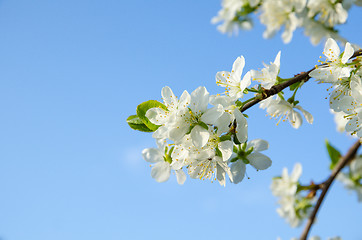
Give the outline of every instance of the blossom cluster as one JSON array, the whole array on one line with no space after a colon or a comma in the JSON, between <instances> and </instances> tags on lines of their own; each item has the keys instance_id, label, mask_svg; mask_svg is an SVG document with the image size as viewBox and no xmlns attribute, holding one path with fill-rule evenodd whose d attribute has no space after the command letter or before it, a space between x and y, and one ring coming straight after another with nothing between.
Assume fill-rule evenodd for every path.
<instances>
[{"instance_id":1,"label":"blossom cluster","mask_svg":"<svg viewBox=\"0 0 362 240\"><path fill-rule=\"evenodd\" d=\"M200 86L191 93L184 91L178 99L169 86L164 87L161 92L163 103L151 100L140 105L138 109L138 115L131 118L132 125L137 123L139 117L147 125L137 124L135 130L151 131L157 142L158 148L148 148L143 151L143 158L147 161L154 164L150 174L157 182L163 182L168 180L174 170L179 184L183 184L186 178L185 170L191 178L217 180L221 185L225 185L227 179L236 184L242 181L245 175L247 165L249 164L257 170L264 170L271 166L271 159L260 152L268 149L269 145L267 141L260 139L249 140L247 119L241 110L245 104L262 96L264 91L286 80L279 78L281 52L279 52L274 61L260 70L250 70L242 77L245 61L243 56L238 57L233 64L231 71L221 71L216 74L216 84L225 88L225 92L221 94L211 95L204 86ZM276 99L269 98L261 102L260 107L266 109L268 114L283 121L288 120L294 128L300 128L302 121L301 114L295 110L298 109L303 114L309 123L314 122L311 114L298 105L299 102L294 99L297 91L301 85L294 88L293 96L286 100L284 98L284 93L279 93ZM245 94L254 93L254 97L242 102ZM253 83L257 83L253 87L249 87Z\"/></svg>"},{"instance_id":2,"label":"blossom cluster","mask_svg":"<svg viewBox=\"0 0 362 240\"><path fill-rule=\"evenodd\" d=\"M277 209L277 213L289 223L291 227L296 227L300 226L304 219L308 217L312 208L314 200L315 200L313 194L311 195L303 196L301 193L301 186L299 180L302 173L302 167L300 163L296 163L291 174L289 176L287 168L284 168L281 176L273 178L271 186L271 190L274 196L278 197L278 204L281 206Z\"/></svg>"},{"instance_id":3,"label":"blossom cluster","mask_svg":"<svg viewBox=\"0 0 362 240\"><path fill-rule=\"evenodd\" d=\"M182 169L186 167L188 175L192 178L218 180L221 185L225 185L227 177L232 183L240 183L244 177L247 163L259 170L264 170L272 164L270 158L260 152L268 149L268 144L265 140L257 139L248 141L247 120L237 106L236 102L230 96L210 95L205 87L199 87L190 94L185 90L178 100L170 88L166 86L162 90L162 95L166 110L158 107L148 109L145 116L154 124L159 125L158 129L153 133L153 137L158 141L159 148L148 148L143 151L143 156L146 161L156 163L152 169L151 174L159 183L168 180L171 170L175 171L179 185L184 183L186 177ZM235 68L235 72L241 72L239 68ZM208 108L209 104L213 107Z\"/></svg>"},{"instance_id":4,"label":"blossom cluster","mask_svg":"<svg viewBox=\"0 0 362 240\"><path fill-rule=\"evenodd\" d=\"M335 26L346 23L348 16L348 11L352 5L362 6L362 0L356 0L342 1L334 0L244 0L222 0L222 7L217 16L212 19L212 23L216 23L223 22L218 26L218 30L223 33L237 33L239 29L247 30L252 28L253 24L251 13L258 13L260 20L266 27L263 37L268 38L273 37L280 29L285 28L282 34L282 38L285 43L289 43L292 39L293 33L297 28L304 28L305 35L309 36L312 43L317 44L324 38L332 37L341 41L346 42L343 38L339 36Z\"/></svg>"},{"instance_id":5,"label":"blossom cluster","mask_svg":"<svg viewBox=\"0 0 362 240\"><path fill-rule=\"evenodd\" d=\"M342 116L345 120L339 120L339 128L343 128L352 135L355 135L360 138L362 137L362 70L361 68L362 64L360 56L351 61L351 59L355 50L350 43L346 42L344 52L341 53L340 49L335 40L329 38L326 42L323 53L326 57L326 61L320 61L322 65L313 70L309 75L321 83L326 83L331 84L331 88L332 90L330 94L329 101L330 109L340 117Z\"/></svg>"}]
</instances>

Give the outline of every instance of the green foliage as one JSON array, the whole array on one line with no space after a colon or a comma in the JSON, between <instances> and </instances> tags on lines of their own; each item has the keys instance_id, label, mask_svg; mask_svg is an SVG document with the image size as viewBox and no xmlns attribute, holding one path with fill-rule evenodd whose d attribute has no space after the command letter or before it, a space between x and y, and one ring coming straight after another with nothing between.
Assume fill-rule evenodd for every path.
<instances>
[{"instance_id":1,"label":"green foliage","mask_svg":"<svg viewBox=\"0 0 362 240\"><path fill-rule=\"evenodd\" d=\"M144 102L139 105L138 106L136 111L137 115L132 115L128 117L126 121L132 129L145 132L153 132L157 130L160 125L156 125L150 122L148 118L146 117L146 113L149 109L157 107L162 109L167 110L167 107L163 104L155 100L151 100Z\"/></svg>"},{"instance_id":2,"label":"green foliage","mask_svg":"<svg viewBox=\"0 0 362 240\"><path fill-rule=\"evenodd\" d=\"M330 144L328 140L326 140L326 147L331 160L330 169L332 170L338 162L341 156L341 153L334 147Z\"/></svg>"},{"instance_id":3,"label":"green foliage","mask_svg":"<svg viewBox=\"0 0 362 240\"><path fill-rule=\"evenodd\" d=\"M147 127L137 115L132 115L128 117L126 121L127 121L128 124L132 129L144 132L152 132L152 130Z\"/></svg>"}]
</instances>

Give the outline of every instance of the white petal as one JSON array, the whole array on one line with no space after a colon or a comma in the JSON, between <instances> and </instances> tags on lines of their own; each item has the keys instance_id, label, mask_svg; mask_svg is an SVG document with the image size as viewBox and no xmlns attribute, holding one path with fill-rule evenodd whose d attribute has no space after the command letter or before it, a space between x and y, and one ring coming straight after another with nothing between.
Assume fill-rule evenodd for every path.
<instances>
[{"instance_id":1,"label":"white petal","mask_svg":"<svg viewBox=\"0 0 362 240\"><path fill-rule=\"evenodd\" d=\"M145 116L149 119L151 123L158 125L160 125L164 124L167 120L168 118L166 114L165 110L164 110L160 108L156 107L154 108L148 109Z\"/></svg>"},{"instance_id":2,"label":"white petal","mask_svg":"<svg viewBox=\"0 0 362 240\"><path fill-rule=\"evenodd\" d=\"M233 183L237 184L238 183L242 181L245 175L246 167L246 165L240 160L237 161L231 164L231 171L233 178Z\"/></svg>"},{"instance_id":3,"label":"white petal","mask_svg":"<svg viewBox=\"0 0 362 240\"><path fill-rule=\"evenodd\" d=\"M171 140L176 142L183 138L189 129L187 126L180 126L172 128L169 132L169 137Z\"/></svg>"},{"instance_id":4,"label":"white petal","mask_svg":"<svg viewBox=\"0 0 362 240\"><path fill-rule=\"evenodd\" d=\"M189 103L190 105L191 98L190 94L185 90L182 94L179 100L179 108L184 108L188 107Z\"/></svg>"},{"instance_id":5,"label":"white petal","mask_svg":"<svg viewBox=\"0 0 362 240\"><path fill-rule=\"evenodd\" d=\"M222 141L224 142L220 142L218 145L219 150L223 153L222 154L223 161L227 161L229 159L233 152L233 145L232 141Z\"/></svg>"},{"instance_id":6,"label":"white petal","mask_svg":"<svg viewBox=\"0 0 362 240\"><path fill-rule=\"evenodd\" d=\"M297 182L300 177L302 173L302 165L300 163L296 163L294 167L290 177L292 181L293 182Z\"/></svg>"},{"instance_id":7,"label":"white petal","mask_svg":"<svg viewBox=\"0 0 362 240\"><path fill-rule=\"evenodd\" d=\"M168 128L169 127L162 126L160 127L153 133L152 137L156 139L164 139L168 138L168 133L169 135Z\"/></svg>"},{"instance_id":8,"label":"white petal","mask_svg":"<svg viewBox=\"0 0 362 240\"><path fill-rule=\"evenodd\" d=\"M205 146L208 141L209 137L210 136L209 131L202 127L198 125L197 125L192 129L191 134L192 141L195 147L200 148L204 146Z\"/></svg>"},{"instance_id":9,"label":"white petal","mask_svg":"<svg viewBox=\"0 0 362 240\"><path fill-rule=\"evenodd\" d=\"M146 161L152 163L161 162L165 161L163 159L163 153L160 149L154 148L147 148L142 151L142 155L143 157Z\"/></svg>"},{"instance_id":10,"label":"white petal","mask_svg":"<svg viewBox=\"0 0 362 240\"><path fill-rule=\"evenodd\" d=\"M324 50L324 54L328 59L329 61L333 61L332 62L337 60L340 54L340 50L336 42L336 41L331 38L328 38L328 40L326 42Z\"/></svg>"},{"instance_id":11,"label":"white petal","mask_svg":"<svg viewBox=\"0 0 362 240\"><path fill-rule=\"evenodd\" d=\"M280 67L280 61L281 51L279 51L274 61L274 63L279 69Z\"/></svg>"},{"instance_id":12,"label":"white petal","mask_svg":"<svg viewBox=\"0 0 362 240\"><path fill-rule=\"evenodd\" d=\"M182 169L177 170L175 171L178 184L183 185L186 179L186 175Z\"/></svg>"},{"instance_id":13,"label":"white petal","mask_svg":"<svg viewBox=\"0 0 362 240\"><path fill-rule=\"evenodd\" d=\"M244 76L240 83L240 90L241 92L251 84L251 73L249 70Z\"/></svg>"},{"instance_id":14,"label":"white petal","mask_svg":"<svg viewBox=\"0 0 362 240\"><path fill-rule=\"evenodd\" d=\"M224 112L223 107L219 104L211 108L206 110L206 112L202 115L200 120L205 123L208 124L215 124L215 123L220 117Z\"/></svg>"},{"instance_id":15,"label":"white petal","mask_svg":"<svg viewBox=\"0 0 362 240\"><path fill-rule=\"evenodd\" d=\"M206 89L205 87L201 86L199 87L191 93L191 100L190 107L193 112L198 114L198 113L202 112L201 113L205 112L209 103L209 93Z\"/></svg>"},{"instance_id":16,"label":"white petal","mask_svg":"<svg viewBox=\"0 0 362 240\"><path fill-rule=\"evenodd\" d=\"M301 126L303 121L301 116L300 113L297 112L293 110L291 110L288 114L289 121L291 124L293 128L297 129Z\"/></svg>"},{"instance_id":17,"label":"white petal","mask_svg":"<svg viewBox=\"0 0 362 240\"><path fill-rule=\"evenodd\" d=\"M354 49L353 48L349 42L347 42L345 46L345 49L342 57L341 62L345 64L353 54L354 53Z\"/></svg>"},{"instance_id":18,"label":"white petal","mask_svg":"<svg viewBox=\"0 0 362 240\"><path fill-rule=\"evenodd\" d=\"M266 169L270 167L272 163L271 159L265 155L258 152L254 152L256 153L251 153L251 154L247 156L247 158L250 162L250 164L256 168L258 170L262 170Z\"/></svg>"},{"instance_id":19,"label":"white petal","mask_svg":"<svg viewBox=\"0 0 362 240\"><path fill-rule=\"evenodd\" d=\"M165 86L164 88L163 86L161 93L163 100L167 107L171 105L171 106L175 104L177 101L177 100L171 89L167 86Z\"/></svg>"},{"instance_id":20,"label":"white petal","mask_svg":"<svg viewBox=\"0 0 362 240\"><path fill-rule=\"evenodd\" d=\"M246 141L247 139L248 134L247 131L248 125L246 119L241 112L237 109L235 109L234 113L236 120L237 124L236 131L236 135L239 141L240 142L242 143Z\"/></svg>"},{"instance_id":21,"label":"white petal","mask_svg":"<svg viewBox=\"0 0 362 240\"><path fill-rule=\"evenodd\" d=\"M308 111L304 110L301 106L297 105L296 107L295 105L295 108L299 109L303 114L308 123L312 124L314 119L313 118L313 117Z\"/></svg>"},{"instance_id":22,"label":"white petal","mask_svg":"<svg viewBox=\"0 0 362 240\"><path fill-rule=\"evenodd\" d=\"M219 165L217 163L216 168L216 176L221 186L225 186L225 172L223 168Z\"/></svg>"},{"instance_id":23,"label":"white petal","mask_svg":"<svg viewBox=\"0 0 362 240\"><path fill-rule=\"evenodd\" d=\"M170 173L171 169L170 164L164 161L163 161L155 164L151 171L151 176L158 182L164 182L168 180L170 176Z\"/></svg>"},{"instance_id":24,"label":"white petal","mask_svg":"<svg viewBox=\"0 0 362 240\"><path fill-rule=\"evenodd\" d=\"M249 141L247 144L247 150L252 147L254 152L258 152L266 150L269 148L269 145L267 141L260 139L256 139Z\"/></svg>"},{"instance_id":25,"label":"white petal","mask_svg":"<svg viewBox=\"0 0 362 240\"><path fill-rule=\"evenodd\" d=\"M242 74L243 69L245 65L245 60L243 56L238 57L235 61L234 61L232 69L233 74L235 74L238 79L240 79Z\"/></svg>"},{"instance_id":26,"label":"white petal","mask_svg":"<svg viewBox=\"0 0 362 240\"><path fill-rule=\"evenodd\" d=\"M222 133L228 132L230 128L229 127L230 124L233 119L230 113L224 112L221 116L215 123L215 124L218 128L217 133L219 137Z\"/></svg>"}]
</instances>

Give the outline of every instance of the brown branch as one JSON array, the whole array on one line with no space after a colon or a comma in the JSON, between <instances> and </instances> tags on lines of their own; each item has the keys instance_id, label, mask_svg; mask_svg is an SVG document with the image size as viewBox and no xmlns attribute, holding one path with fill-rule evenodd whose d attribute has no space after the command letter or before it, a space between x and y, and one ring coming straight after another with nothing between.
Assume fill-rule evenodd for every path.
<instances>
[{"instance_id":1,"label":"brown branch","mask_svg":"<svg viewBox=\"0 0 362 240\"><path fill-rule=\"evenodd\" d=\"M303 82L307 82L310 78L309 73L313 71L316 67L313 68L306 72L302 72L302 73L297 75L289 80L273 86L269 89L265 89L261 98L258 98L251 101L245 104L240 110L242 112L246 111L246 110L263 100L280 92L284 89L290 86L295 83L305 81ZM354 58L358 56L362 55L362 49L361 49L354 52L350 59ZM324 65L326 64L324 64L316 66L319 67Z\"/></svg>"},{"instance_id":2,"label":"brown branch","mask_svg":"<svg viewBox=\"0 0 362 240\"><path fill-rule=\"evenodd\" d=\"M311 214L300 238L300 240L306 240L310 230L314 222L317 213L332 183L338 174L355 156L357 152L357 151L361 144L359 140L348 150L348 151L346 155L342 158L339 161L333 170L331 174L327 180L323 183L322 192L318 199L316 204Z\"/></svg>"}]
</instances>

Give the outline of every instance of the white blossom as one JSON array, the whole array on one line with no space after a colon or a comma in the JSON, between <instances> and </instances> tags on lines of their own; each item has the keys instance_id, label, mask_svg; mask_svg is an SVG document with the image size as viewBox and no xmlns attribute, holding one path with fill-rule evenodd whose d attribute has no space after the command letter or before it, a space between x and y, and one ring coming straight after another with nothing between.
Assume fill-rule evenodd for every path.
<instances>
[{"instance_id":1,"label":"white blossom","mask_svg":"<svg viewBox=\"0 0 362 240\"><path fill-rule=\"evenodd\" d=\"M329 38L326 43L324 49L323 53L326 57L326 61L321 63L324 63L324 65L318 67L309 74L309 76L314 78L322 83L327 83L338 84L339 78L349 77L352 70L352 67L347 64L348 60L354 54L354 50L350 43L347 42L345 46L345 50L341 56L340 54L340 50L335 40L331 38Z\"/></svg>"},{"instance_id":2,"label":"white blossom","mask_svg":"<svg viewBox=\"0 0 362 240\"><path fill-rule=\"evenodd\" d=\"M272 86L276 84L280 68L280 56L281 52L279 51L274 61L274 62L269 65L264 64L265 66L262 70L258 71L254 70L251 70L251 72L252 80L260 82L262 86L266 89L270 89Z\"/></svg>"},{"instance_id":3,"label":"white blossom","mask_svg":"<svg viewBox=\"0 0 362 240\"><path fill-rule=\"evenodd\" d=\"M235 99L242 98L244 89L248 87L251 83L251 77L250 72L246 73L242 80L241 79L242 72L245 65L245 60L243 56L241 56L237 58L233 64L232 70L231 72L225 71L218 72L216 75L216 82L218 85L226 88L226 94Z\"/></svg>"},{"instance_id":4,"label":"white blossom","mask_svg":"<svg viewBox=\"0 0 362 240\"><path fill-rule=\"evenodd\" d=\"M260 107L262 108L266 108L267 113L273 118L279 118L277 125L279 124L281 120L286 121L284 120L289 120L289 121L293 128L294 128L298 129L301 125L303 121L302 118L301 114L294 109L298 109L304 116L308 123L312 124L313 122L313 116L307 111L303 109L300 105L296 105L294 102L292 103L280 98L274 99L270 97L270 98L264 100L260 103Z\"/></svg>"},{"instance_id":5,"label":"white blossom","mask_svg":"<svg viewBox=\"0 0 362 240\"><path fill-rule=\"evenodd\" d=\"M255 169L260 170L264 170L270 167L272 163L271 159L265 155L259 152L268 149L269 145L267 141L260 139L255 139L243 144L243 146L239 146L238 151L231 156L232 162L231 167L231 171L233 178L235 184L236 184L242 181L245 175L246 168L246 164L252 165Z\"/></svg>"},{"instance_id":6,"label":"white blossom","mask_svg":"<svg viewBox=\"0 0 362 240\"><path fill-rule=\"evenodd\" d=\"M168 180L170 176L171 170L172 169L176 170L175 171L178 183L182 185L186 181L186 176L181 168L173 168L169 165L172 161L171 156L170 158L166 140L162 139L158 139L157 142L158 148L147 148L142 151L142 156L146 161L154 164L151 170L151 176L158 182L164 182Z\"/></svg>"}]
</instances>

